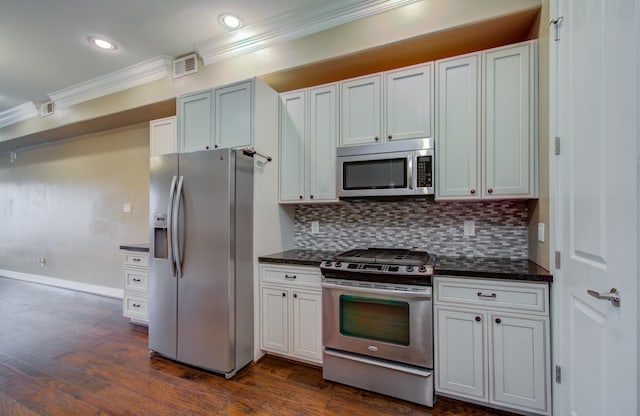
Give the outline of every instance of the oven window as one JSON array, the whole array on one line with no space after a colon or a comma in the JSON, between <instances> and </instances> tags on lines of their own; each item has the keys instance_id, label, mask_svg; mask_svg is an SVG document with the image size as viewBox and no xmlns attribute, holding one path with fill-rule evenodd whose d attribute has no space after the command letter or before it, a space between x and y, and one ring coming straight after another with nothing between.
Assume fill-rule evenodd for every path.
<instances>
[{"instance_id":1,"label":"oven window","mask_svg":"<svg viewBox=\"0 0 640 416\"><path fill-rule=\"evenodd\" d=\"M409 331L409 306L407 302L383 299L375 299L349 295L340 295L340 333L347 336L385 342L405 346L409 345L410 338Z\"/></svg>"},{"instance_id":2,"label":"oven window","mask_svg":"<svg viewBox=\"0 0 640 416\"><path fill-rule=\"evenodd\" d=\"M407 188L407 158L396 158L394 159L388 159L348 162L343 162L343 190L372 189L382 189Z\"/></svg>"}]
</instances>

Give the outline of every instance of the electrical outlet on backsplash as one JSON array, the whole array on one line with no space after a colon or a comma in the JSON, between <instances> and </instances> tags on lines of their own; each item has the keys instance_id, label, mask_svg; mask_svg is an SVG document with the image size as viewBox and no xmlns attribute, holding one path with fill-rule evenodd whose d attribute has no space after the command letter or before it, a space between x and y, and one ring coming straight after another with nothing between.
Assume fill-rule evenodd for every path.
<instances>
[{"instance_id":1,"label":"electrical outlet on backsplash","mask_svg":"<svg viewBox=\"0 0 640 416\"><path fill-rule=\"evenodd\" d=\"M437 202L425 199L411 199L407 200L383 202L379 201L361 200L332 205L296 205L295 210L295 240L297 248L306 249L343 251L354 248L381 247L414 248L443 256L528 258L528 201L456 202ZM470 220L475 221L475 236L464 235L464 223ZM311 233L310 221L318 221L323 224L319 232Z\"/></svg>"}]
</instances>

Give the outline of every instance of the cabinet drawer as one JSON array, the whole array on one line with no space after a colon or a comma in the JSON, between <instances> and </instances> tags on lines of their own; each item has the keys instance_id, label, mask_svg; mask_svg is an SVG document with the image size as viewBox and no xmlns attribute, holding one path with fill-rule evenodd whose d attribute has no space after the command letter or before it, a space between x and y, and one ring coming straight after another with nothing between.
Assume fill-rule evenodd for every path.
<instances>
[{"instance_id":1,"label":"cabinet drawer","mask_svg":"<svg viewBox=\"0 0 640 416\"><path fill-rule=\"evenodd\" d=\"M484 308L517 310L537 313L548 314L548 286L544 284L490 281L436 277L435 290L435 300L436 304L442 303L447 304L462 304L478 306Z\"/></svg>"},{"instance_id":2,"label":"cabinet drawer","mask_svg":"<svg viewBox=\"0 0 640 416\"><path fill-rule=\"evenodd\" d=\"M127 294L125 293L123 300L123 315L126 317L132 318L148 322L148 300L143 296L138 296Z\"/></svg>"},{"instance_id":3,"label":"cabinet drawer","mask_svg":"<svg viewBox=\"0 0 640 416\"><path fill-rule=\"evenodd\" d=\"M131 269L125 268L123 274L124 272L124 291L132 291L139 292L146 295L148 291L149 272L145 270L137 269Z\"/></svg>"},{"instance_id":4,"label":"cabinet drawer","mask_svg":"<svg viewBox=\"0 0 640 416\"><path fill-rule=\"evenodd\" d=\"M149 267L149 257L146 253L124 252L124 265L128 266Z\"/></svg>"},{"instance_id":5,"label":"cabinet drawer","mask_svg":"<svg viewBox=\"0 0 640 416\"><path fill-rule=\"evenodd\" d=\"M277 283L290 285L294 286L299 285L320 287L321 278L319 269L313 268L278 267L262 266L261 278L263 283Z\"/></svg>"}]
</instances>

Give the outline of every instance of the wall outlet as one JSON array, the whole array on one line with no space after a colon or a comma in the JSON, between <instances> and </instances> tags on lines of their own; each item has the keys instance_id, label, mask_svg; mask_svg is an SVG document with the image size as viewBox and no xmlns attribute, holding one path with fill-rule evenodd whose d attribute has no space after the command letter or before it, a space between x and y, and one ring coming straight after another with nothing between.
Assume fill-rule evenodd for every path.
<instances>
[{"instance_id":1,"label":"wall outlet","mask_svg":"<svg viewBox=\"0 0 640 416\"><path fill-rule=\"evenodd\" d=\"M38 259L41 267L44 267L46 263L46 258L42 257Z\"/></svg>"},{"instance_id":2,"label":"wall outlet","mask_svg":"<svg viewBox=\"0 0 640 416\"><path fill-rule=\"evenodd\" d=\"M541 242L545 242L545 224L543 223L538 223L538 241Z\"/></svg>"},{"instance_id":3,"label":"wall outlet","mask_svg":"<svg viewBox=\"0 0 640 416\"><path fill-rule=\"evenodd\" d=\"M475 236L475 221L473 220L465 220L464 223L464 236Z\"/></svg>"},{"instance_id":4,"label":"wall outlet","mask_svg":"<svg viewBox=\"0 0 640 416\"><path fill-rule=\"evenodd\" d=\"M319 221L311 221L311 233L315 233L314 234L319 232Z\"/></svg>"},{"instance_id":5,"label":"wall outlet","mask_svg":"<svg viewBox=\"0 0 640 416\"><path fill-rule=\"evenodd\" d=\"M123 203L123 208L122 212L125 213L130 213L131 211L131 204L129 203L125 203L124 205Z\"/></svg>"}]
</instances>

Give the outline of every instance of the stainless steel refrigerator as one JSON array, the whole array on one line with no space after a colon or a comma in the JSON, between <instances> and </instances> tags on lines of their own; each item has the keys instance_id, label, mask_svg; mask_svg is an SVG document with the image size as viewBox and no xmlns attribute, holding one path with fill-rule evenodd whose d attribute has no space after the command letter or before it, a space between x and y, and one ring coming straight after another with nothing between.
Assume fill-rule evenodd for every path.
<instances>
[{"instance_id":1,"label":"stainless steel refrigerator","mask_svg":"<svg viewBox=\"0 0 640 416\"><path fill-rule=\"evenodd\" d=\"M245 154L240 150L223 149L152 157L150 161L150 255L149 346L151 351L177 361L223 374L229 378L253 359L253 288L252 241L253 193L253 157Z\"/></svg>"}]
</instances>

